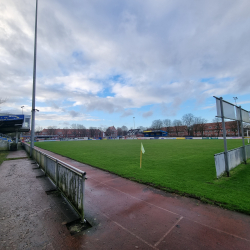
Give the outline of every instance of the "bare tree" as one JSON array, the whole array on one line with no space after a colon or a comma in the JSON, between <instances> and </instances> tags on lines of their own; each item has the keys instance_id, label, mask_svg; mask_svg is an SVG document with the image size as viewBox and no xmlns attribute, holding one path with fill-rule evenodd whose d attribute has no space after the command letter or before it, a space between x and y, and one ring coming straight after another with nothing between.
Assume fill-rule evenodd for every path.
<instances>
[{"instance_id":1,"label":"bare tree","mask_svg":"<svg viewBox=\"0 0 250 250\"><path fill-rule=\"evenodd\" d=\"M112 132L110 128L107 128L105 132L106 136L111 136Z\"/></svg>"},{"instance_id":2,"label":"bare tree","mask_svg":"<svg viewBox=\"0 0 250 250\"><path fill-rule=\"evenodd\" d=\"M194 117L193 130L193 131L196 137L197 135L197 134L199 130L199 124L201 123L201 119L203 118L200 117Z\"/></svg>"},{"instance_id":3,"label":"bare tree","mask_svg":"<svg viewBox=\"0 0 250 250\"><path fill-rule=\"evenodd\" d=\"M222 129L222 123L221 118L217 117L213 119L213 123L215 123L215 131L217 135L218 138L220 133L220 132Z\"/></svg>"},{"instance_id":4,"label":"bare tree","mask_svg":"<svg viewBox=\"0 0 250 250\"><path fill-rule=\"evenodd\" d=\"M56 131L57 127L55 126L49 126L47 129L47 134L50 135L55 135L56 133Z\"/></svg>"},{"instance_id":5,"label":"bare tree","mask_svg":"<svg viewBox=\"0 0 250 250\"><path fill-rule=\"evenodd\" d=\"M178 133L181 132L182 121L180 120L175 119L172 124L173 124L173 125L175 129L176 134L178 137Z\"/></svg>"},{"instance_id":6,"label":"bare tree","mask_svg":"<svg viewBox=\"0 0 250 250\"><path fill-rule=\"evenodd\" d=\"M42 132L43 128L39 126L38 125L35 129L35 133L38 135Z\"/></svg>"},{"instance_id":7,"label":"bare tree","mask_svg":"<svg viewBox=\"0 0 250 250\"><path fill-rule=\"evenodd\" d=\"M161 129L163 125L163 123L159 118L158 120L154 120L152 123L151 127L154 129Z\"/></svg>"},{"instance_id":8,"label":"bare tree","mask_svg":"<svg viewBox=\"0 0 250 250\"><path fill-rule=\"evenodd\" d=\"M167 127L166 128L166 130L168 133L169 134L171 130L170 128L172 124L171 120L169 119L164 119L163 122L163 126Z\"/></svg>"},{"instance_id":9,"label":"bare tree","mask_svg":"<svg viewBox=\"0 0 250 250\"><path fill-rule=\"evenodd\" d=\"M182 119L183 125L185 125L187 128L188 135L189 137L192 133L194 121L194 115L190 113L183 115Z\"/></svg>"},{"instance_id":10,"label":"bare tree","mask_svg":"<svg viewBox=\"0 0 250 250\"><path fill-rule=\"evenodd\" d=\"M118 136L122 136L123 134L122 128L118 127L117 130L117 134Z\"/></svg>"},{"instance_id":11,"label":"bare tree","mask_svg":"<svg viewBox=\"0 0 250 250\"><path fill-rule=\"evenodd\" d=\"M99 127L96 131L98 137L103 137L103 131L102 127Z\"/></svg>"},{"instance_id":12,"label":"bare tree","mask_svg":"<svg viewBox=\"0 0 250 250\"><path fill-rule=\"evenodd\" d=\"M95 127L91 127L89 128L90 136L91 137L95 137L96 129Z\"/></svg>"},{"instance_id":13,"label":"bare tree","mask_svg":"<svg viewBox=\"0 0 250 250\"><path fill-rule=\"evenodd\" d=\"M236 136L238 129L237 125L237 121L231 121L229 124L229 126L231 130L232 131L233 131L235 136Z\"/></svg>"},{"instance_id":14,"label":"bare tree","mask_svg":"<svg viewBox=\"0 0 250 250\"><path fill-rule=\"evenodd\" d=\"M77 124L72 124L70 128L71 129L71 133L75 138L77 135Z\"/></svg>"},{"instance_id":15,"label":"bare tree","mask_svg":"<svg viewBox=\"0 0 250 250\"><path fill-rule=\"evenodd\" d=\"M76 129L75 127L77 136L81 137L85 137L86 133L86 129L83 125L79 124L76 124Z\"/></svg>"},{"instance_id":16,"label":"bare tree","mask_svg":"<svg viewBox=\"0 0 250 250\"><path fill-rule=\"evenodd\" d=\"M162 121L164 126L167 127L171 127L171 123L172 123L170 119L165 119Z\"/></svg>"},{"instance_id":17,"label":"bare tree","mask_svg":"<svg viewBox=\"0 0 250 250\"><path fill-rule=\"evenodd\" d=\"M206 126L207 120L204 118L200 118L200 122L198 126L199 132L200 132L202 137L203 137L204 132L206 128Z\"/></svg>"},{"instance_id":18,"label":"bare tree","mask_svg":"<svg viewBox=\"0 0 250 250\"><path fill-rule=\"evenodd\" d=\"M103 137L104 129L104 127L99 127L98 130L98 135L99 137Z\"/></svg>"},{"instance_id":19,"label":"bare tree","mask_svg":"<svg viewBox=\"0 0 250 250\"><path fill-rule=\"evenodd\" d=\"M64 127L63 130L63 136L67 138L68 136L69 128L68 127Z\"/></svg>"},{"instance_id":20,"label":"bare tree","mask_svg":"<svg viewBox=\"0 0 250 250\"><path fill-rule=\"evenodd\" d=\"M125 136L127 135L128 128L126 126L122 126L121 128L123 132L122 135Z\"/></svg>"}]
</instances>

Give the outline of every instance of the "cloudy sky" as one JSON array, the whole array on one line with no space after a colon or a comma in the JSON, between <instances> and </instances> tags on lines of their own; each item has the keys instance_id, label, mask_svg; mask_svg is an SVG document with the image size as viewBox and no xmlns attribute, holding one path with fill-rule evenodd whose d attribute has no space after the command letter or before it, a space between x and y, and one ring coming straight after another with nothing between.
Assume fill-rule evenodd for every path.
<instances>
[{"instance_id":1,"label":"cloudy sky","mask_svg":"<svg viewBox=\"0 0 250 250\"><path fill-rule=\"evenodd\" d=\"M200 0L90 0L39 0L38 9L37 70L36 107L40 111L36 116L36 126L46 127L51 125L63 128L74 123L96 127L113 125L117 127L124 125L129 128L134 126L133 117L135 117L135 126L150 126L154 119L180 119L186 112L211 120L216 116L214 95L234 103L233 97L238 96L238 104L250 111L250 0ZM21 105L25 114L31 114L33 70L35 7L35 0L0 0L0 98L6 98L7 102L1 105L1 112L21 113Z\"/></svg>"}]
</instances>

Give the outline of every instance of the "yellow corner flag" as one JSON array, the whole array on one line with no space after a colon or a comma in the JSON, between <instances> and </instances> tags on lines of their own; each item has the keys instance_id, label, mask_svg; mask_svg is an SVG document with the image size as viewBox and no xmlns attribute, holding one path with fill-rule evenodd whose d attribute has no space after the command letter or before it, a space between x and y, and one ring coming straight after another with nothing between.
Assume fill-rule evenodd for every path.
<instances>
[{"instance_id":1,"label":"yellow corner flag","mask_svg":"<svg viewBox=\"0 0 250 250\"><path fill-rule=\"evenodd\" d=\"M144 148L142 143L141 144L140 158L140 167L141 169L142 157L142 152L144 155L145 151Z\"/></svg>"},{"instance_id":2,"label":"yellow corner flag","mask_svg":"<svg viewBox=\"0 0 250 250\"><path fill-rule=\"evenodd\" d=\"M145 151L142 143L141 144L141 151L144 155Z\"/></svg>"}]
</instances>

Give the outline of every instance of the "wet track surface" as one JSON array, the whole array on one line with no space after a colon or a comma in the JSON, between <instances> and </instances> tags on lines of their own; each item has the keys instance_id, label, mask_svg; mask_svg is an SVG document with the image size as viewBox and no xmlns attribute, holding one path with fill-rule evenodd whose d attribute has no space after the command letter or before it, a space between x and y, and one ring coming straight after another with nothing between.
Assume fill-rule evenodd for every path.
<instances>
[{"instance_id":1,"label":"wet track surface","mask_svg":"<svg viewBox=\"0 0 250 250\"><path fill-rule=\"evenodd\" d=\"M88 178L85 185L85 216L92 227L77 235L72 236L65 225L78 218L76 214L58 193L47 195L45 191L53 189L53 186L47 177L41 178L35 177L43 174L29 158L5 161L0 167L0 249L198 249L250 249L250 216L222 209L214 206L203 204L199 201L164 192L145 185L139 184L106 172L55 154L47 151L46 153L86 172ZM23 157L24 151L16 151L20 156L12 158Z\"/></svg>"}]
</instances>

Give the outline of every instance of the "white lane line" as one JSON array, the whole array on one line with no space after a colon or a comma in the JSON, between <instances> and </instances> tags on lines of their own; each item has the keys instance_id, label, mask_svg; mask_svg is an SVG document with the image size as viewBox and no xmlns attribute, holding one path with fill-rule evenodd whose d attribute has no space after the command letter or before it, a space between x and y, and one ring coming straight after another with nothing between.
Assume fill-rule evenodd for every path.
<instances>
[{"instance_id":1,"label":"white lane line","mask_svg":"<svg viewBox=\"0 0 250 250\"><path fill-rule=\"evenodd\" d=\"M157 206L151 203L147 202L143 200L133 196L120 190L110 186L106 184L102 184L109 187L117 191L122 193L135 199L145 203L152 206L167 212L171 213L175 215L181 216L182 215L173 212L164 208Z\"/></svg>"},{"instance_id":2,"label":"white lane line","mask_svg":"<svg viewBox=\"0 0 250 250\"><path fill-rule=\"evenodd\" d=\"M159 245L163 240L172 230L183 218L184 217L180 217L178 221L165 233L167 234L164 234L162 238L156 243L155 243L154 247L155 245L155 247Z\"/></svg>"},{"instance_id":3,"label":"white lane line","mask_svg":"<svg viewBox=\"0 0 250 250\"><path fill-rule=\"evenodd\" d=\"M158 250L158 248L157 248L144 240L135 234L131 232L131 231L124 227L120 224L115 221L114 221L109 217L103 213L101 212L103 215L104 216L112 222L116 224L116 225L120 227L124 230L138 239L154 249Z\"/></svg>"},{"instance_id":4,"label":"white lane line","mask_svg":"<svg viewBox=\"0 0 250 250\"><path fill-rule=\"evenodd\" d=\"M104 183L108 182L107 180L106 182L100 183L95 186L92 187L94 187L99 186L97 185L103 184L109 187L120 192L129 196L133 198L141 201L145 203L155 207L163 210L176 215L181 216L181 215L168 210L150 203L138 198L133 196L118 189L112 187L105 184ZM205 224L199 223L201 222L194 221L186 217L180 217L194 222L201 225L217 231L220 232L230 235L243 240L250 242L250 240L245 238L243 238L239 236L229 233L219 229L214 228ZM91 177L87 177L94 180L98 182L97 180ZM121 178L122 177L117 176L119 177L113 179ZM90 165L84 164L88 166ZM48 152L52 153L49 151L48 151ZM111 180L113 180L112 178Z\"/></svg>"},{"instance_id":5,"label":"white lane line","mask_svg":"<svg viewBox=\"0 0 250 250\"><path fill-rule=\"evenodd\" d=\"M165 211L182 217L181 218L181 219L184 218L188 220L192 221L203 226L216 230L235 237L246 241L250 242L250 240L241 237L233 234L231 234L227 232L223 231L219 229L214 228L193 220L189 219L186 217L182 216L181 215L168 210L161 207L155 205L151 203L147 202L143 200L133 196L120 190L113 187L106 185L108 184L102 184L105 185L124 194L138 200L143 202L147 204L155 207ZM92 179L94 179L93 177Z\"/></svg>"},{"instance_id":6,"label":"white lane line","mask_svg":"<svg viewBox=\"0 0 250 250\"><path fill-rule=\"evenodd\" d=\"M215 228L212 227L201 223L196 221L190 220L192 219L184 218L190 221L194 222L205 227L215 230L219 232L224 233L229 235L240 239L243 240L250 242L250 240L245 238L243 238L239 236L232 234L228 232L226 232L222 230Z\"/></svg>"},{"instance_id":7,"label":"white lane line","mask_svg":"<svg viewBox=\"0 0 250 250\"><path fill-rule=\"evenodd\" d=\"M97 184L89 188L93 188L103 184L109 182L118 178L120 177L117 177L106 181L100 182ZM96 181L98 181L96 179L89 177L87 178L92 179Z\"/></svg>"}]
</instances>

